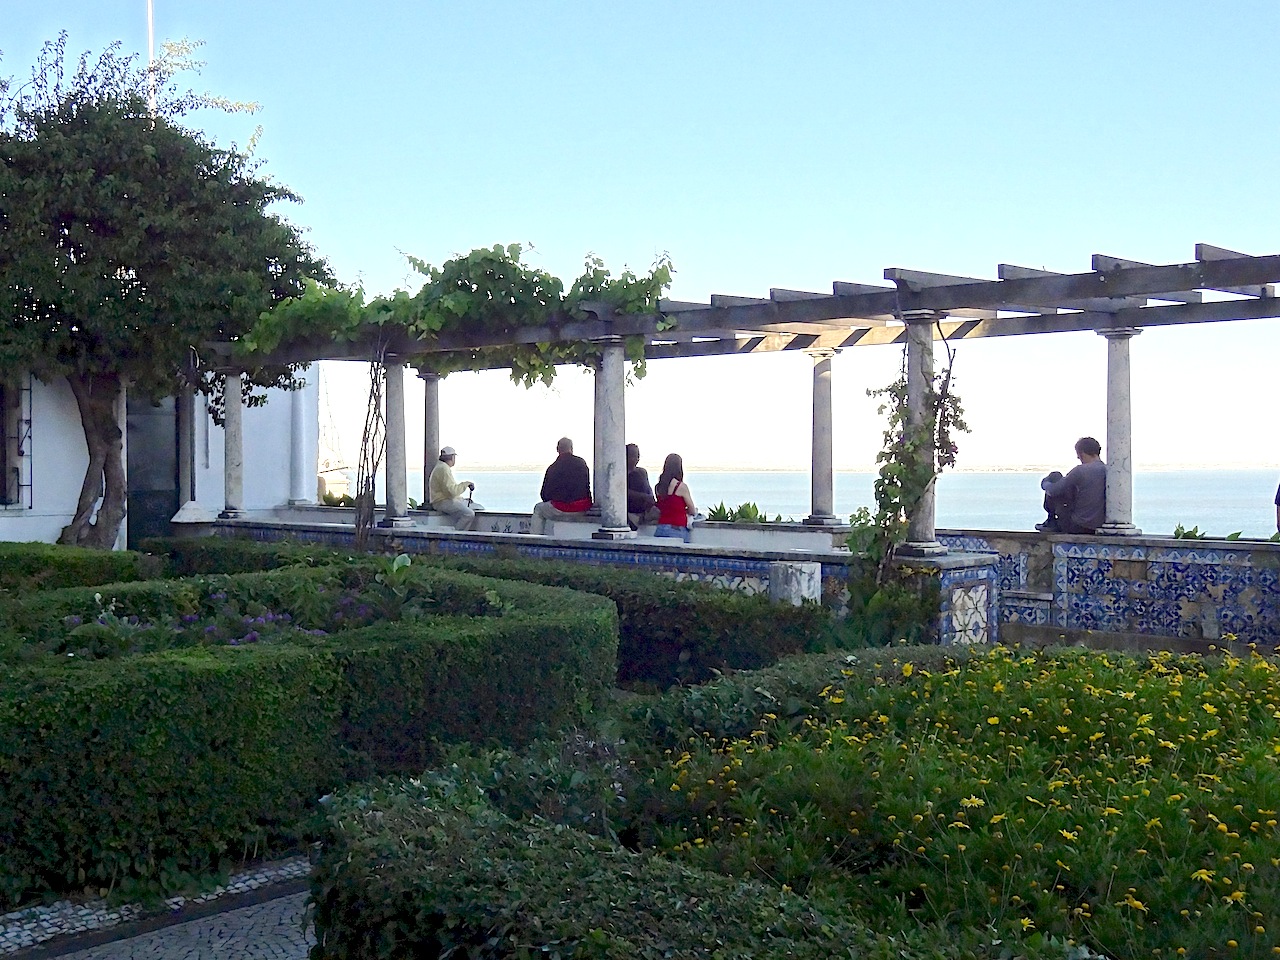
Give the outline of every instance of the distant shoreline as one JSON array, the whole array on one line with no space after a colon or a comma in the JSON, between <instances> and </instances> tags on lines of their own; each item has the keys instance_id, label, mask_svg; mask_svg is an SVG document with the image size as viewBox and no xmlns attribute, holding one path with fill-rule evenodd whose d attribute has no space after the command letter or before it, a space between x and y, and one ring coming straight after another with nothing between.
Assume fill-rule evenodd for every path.
<instances>
[{"instance_id":1,"label":"distant shoreline","mask_svg":"<svg viewBox=\"0 0 1280 960\"><path fill-rule=\"evenodd\" d=\"M1269 464L1153 464L1140 466L1134 469L1137 474L1183 472L1259 471L1272 471L1280 475L1280 466ZM751 473L808 474L807 467L773 467L721 465L707 466L690 466L686 468L690 473ZM988 466L960 467L946 472L970 474L999 473L1031 473L1067 469L1069 464L1032 464L1013 466ZM456 469L459 474L468 471L498 473L542 473L548 464L537 464L492 465L484 464L460 464ZM834 472L845 473L875 474L878 468L873 465L862 466L836 467Z\"/></svg>"}]
</instances>

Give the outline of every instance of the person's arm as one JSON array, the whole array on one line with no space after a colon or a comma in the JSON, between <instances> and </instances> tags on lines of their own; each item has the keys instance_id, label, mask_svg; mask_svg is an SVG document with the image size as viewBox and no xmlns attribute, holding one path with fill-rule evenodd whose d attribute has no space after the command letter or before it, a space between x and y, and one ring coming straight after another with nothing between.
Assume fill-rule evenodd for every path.
<instances>
[{"instance_id":1,"label":"person's arm","mask_svg":"<svg viewBox=\"0 0 1280 960\"><path fill-rule=\"evenodd\" d=\"M685 501L687 515L692 516L697 513L697 509L688 486L685 482L681 481L676 493Z\"/></svg>"},{"instance_id":2,"label":"person's arm","mask_svg":"<svg viewBox=\"0 0 1280 960\"><path fill-rule=\"evenodd\" d=\"M646 498L646 509L655 505L656 501L653 489L649 480L647 472L644 468L638 468L640 478L643 482L643 487Z\"/></svg>"},{"instance_id":3,"label":"person's arm","mask_svg":"<svg viewBox=\"0 0 1280 960\"><path fill-rule=\"evenodd\" d=\"M555 467L555 463L549 466L544 474L544 478L540 490L540 500L544 502L551 500L550 489L552 473Z\"/></svg>"},{"instance_id":4,"label":"person's arm","mask_svg":"<svg viewBox=\"0 0 1280 960\"><path fill-rule=\"evenodd\" d=\"M1061 479L1055 482L1046 488L1046 492L1050 497L1061 498L1071 494L1076 490L1077 474L1080 468L1078 465L1070 471Z\"/></svg>"}]
</instances>

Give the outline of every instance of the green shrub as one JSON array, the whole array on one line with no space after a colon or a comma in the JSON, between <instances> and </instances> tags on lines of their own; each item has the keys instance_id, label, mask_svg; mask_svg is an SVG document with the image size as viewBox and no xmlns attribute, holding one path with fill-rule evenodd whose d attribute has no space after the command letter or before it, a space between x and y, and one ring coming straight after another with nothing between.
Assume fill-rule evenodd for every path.
<instances>
[{"instance_id":1,"label":"green shrub","mask_svg":"<svg viewBox=\"0 0 1280 960\"><path fill-rule=\"evenodd\" d=\"M972 955L936 930L912 929L893 939L877 937L839 909L822 910L786 890L695 870L666 859L640 856L607 841L537 820L514 821L493 808L473 784L429 775L412 781L368 784L338 798L312 883L318 959L465 956L476 958L527 956L644 960L672 957L824 960L834 957L905 960Z\"/></svg>"},{"instance_id":2,"label":"green shrub","mask_svg":"<svg viewBox=\"0 0 1280 960\"><path fill-rule=\"evenodd\" d=\"M412 624L383 623L345 635L334 648L349 690L342 740L359 757L366 758L369 771L414 773L441 756L437 742L525 743L545 731L584 721L602 702L615 677L617 622L613 605L598 597L516 583L490 582L508 612L482 621ZM481 579L451 572L451 578L485 584Z\"/></svg>"},{"instance_id":3,"label":"green shrub","mask_svg":"<svg viewBox=\"0 0 1280 960\"><path fill-rule=\"evenodd\" d=\"M269 644L198 647L96 660L49 656L11 671L0 686L0 900L15 901L29 892L140 882L161 891L263 840L290 839L303 812L327 786L343 776L420 769L448 742L517 743L582 719L604 699L616 664L616 612L604 598L414 565L407 568L376 559L332 568L288 567L265 573L100 587L101 602L86 590L51 591L30 608L33 630L53 646L62 616L89 603L120 604L124 613L188 600L197 610L212 596L274 605L320 595L320 585L386 589L401 607L402 619Z\"/></svg>"},{"instance_id":4,"label":"green shrub","mask_svg":"<svg viewBox=\"0 0 1280 960\"><path fill-rule=\"evenodd\" d=\"M634 842L696 866L742 877L771 877L820 899L860 904L861 916L890 916L904 904L917 919L1009 934L1024 929L1084 944L1109 956L1272 956L1280 941L1270 919L1280 914L1280 752L1280 691L1276 662L1263 658L1129 657L1078 651L1052 651L1022 655L999 649L952 657L929 651L898 650L785 664L768 674L741 675L699 690L676 691L631 716L656 736L648 756L667 746L642 797L632 799ZM644 734L623 728L632 743Z\"/></svg>"},{"instance_id":5,"label":"green shrub","mask_svg":"<svg viewBox=\"0 0 1280 960\"><path fill-rule=\"evenodd\" d=\"M1003 957L1272 957L1280 950L1274 918L1280 914L1280 665L1265 657L1129 656L1082 651L945 650L932 647L793 658L770 669L632 702L595 737L579 733L522 751L459 757L434 777L361 791L339 804L315 882L322 956L438 955L451 948L475 957L559 952L560 956L749 956L737 935L759 941L754 955L810 956L810 927L788 926L786 947L752 927L751 916L792 903L836 929L852 955ZM732 888L740 904L721 899Z\"/></svg>"},{"instance_id":6,"label":"green shrub","mask_svg":"<svg viewBox=\"0 0 1280 960\"><path fill-rule=\"evenodd\" d=\"M262 542L246 539L218 537L196 538L150 538L139 544L145 552L164 557L175 576L185 577L201 574L229 574L271 570L283 566L314 566L343 562L352 555L350 551L340 551L318 545L298 543L292 541Z\"/></svg>"},{"instance_id":7,"label":"green shrub","mask_svg":"<svg viewBox=\"0 0 1280 960\"><path fill-rule=\"evenodd\" d=\"M570 563L433 554L416 558L416 562L472 572L483 576L563 587L598 594L616 602L619 618L618 683L664 687L677 683L700 683L724 669L754 669L769 665L787 654L824 649L832 643L833 615L829 609L812 604L793 607L696 582L676 580L648 572ZM310 545L207 538L203 540L148 540L148 548L164 553L176 569L192 573L226 572L238 565L245 569L296 563L353 562L351 555Z\"/></svg>"},{"instance_id":8,"label":"green shrub","mask_svg":"<svg viewBox=\"0 0 1280 960\"><path fill-rule=\"evenodd\" d=\"M624 685L649 684L665 687L675 683L700 683L724 669L751 669L766 666L789 654L820 649L829 642L832 613L817 604L794 606L771 603L765 596L751 596L695 582L683 582L645 572L577 564L432 555L431 563L494 577L567 587L606 596L617 604L619 619L618 682Z\"/></svg>"},{"instance_id":9,"label":"green shrub","mask_svg":"<svg viewBox=\"0 0 1280 960\"><path fill-rule=\"evenodd\" d=\"M330 656L318 650L272 647L252 651L192 650L107 661L24 667L0 679L0 833L5 849L0 861L0 899L13 903L29 891L109 888L142 878L171 890L191 875L216 870L225 859L242 857L260 844L291 840L305 809L334 784L340 677Z\"/></svg>"},{"instance_id":10,"label":"green shrub","mask_svg":"<svg viewBox=\"0 0 1280 960\"><path fill-rule=\"evenodd\" d=\"M87 586L147 579L162 575L165 569L163 560L139 552L98 550L62 545L0 542L0 597L6 590L18 594L76 586Z\"/></svg>"}]
</instances>

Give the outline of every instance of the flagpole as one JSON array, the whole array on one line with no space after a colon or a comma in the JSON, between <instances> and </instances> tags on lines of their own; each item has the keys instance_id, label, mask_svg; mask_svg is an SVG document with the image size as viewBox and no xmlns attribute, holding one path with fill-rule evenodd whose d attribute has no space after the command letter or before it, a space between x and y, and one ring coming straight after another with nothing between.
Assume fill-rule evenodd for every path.
<instances>
[{"instance_id":1,"label":"flagpole","mask_svg":"<svg viewBox=\"0 0 1280 960\"><path fill-rule=\"evenodd\" d=\"M154 116L156 105L156 97L154 67L154 21L153 0L147 0L148 59L149 81L149 93L148 98L150 111Z\"/></svg>"}]
</instances>

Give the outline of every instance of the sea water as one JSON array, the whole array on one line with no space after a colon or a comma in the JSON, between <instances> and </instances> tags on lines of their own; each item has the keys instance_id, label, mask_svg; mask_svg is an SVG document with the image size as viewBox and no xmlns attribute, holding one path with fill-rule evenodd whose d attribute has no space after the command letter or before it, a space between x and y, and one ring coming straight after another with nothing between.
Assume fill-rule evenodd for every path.
<instances>
[{"instance_id":1,"label":"sea water","mask_svg":"<svg viewBox=\"0 0 1280 960\"><path fill-rule=\"evenodd\" d=\"M1215 470L1138 471L1134 477L1134 524L1148 535L1168 536L1178 524L1220 537L1237 531L1248 537L1268 537L1276 532L1275 498L1279 476L1276 471L1255 469ZM936 500L936 525L943 529L1030 530L1045 517L1039 483L1044 471L960 472L945 472L938 481ZM699 509L705 512L721 502L732 508L750 501L771 517L802 519L810 513L810 487L808 473L798 471L689 471L685 476ZM490 510L528 512L538 498L542 471L469 471L459 466L455 476L476 482L475 499ZM835 474L835 513L844 519L861 505L874 509L873 473L840 471ZM410 471L408 494L416 500L422 499L422 472Z\"/></svg>"}]
</instances>

